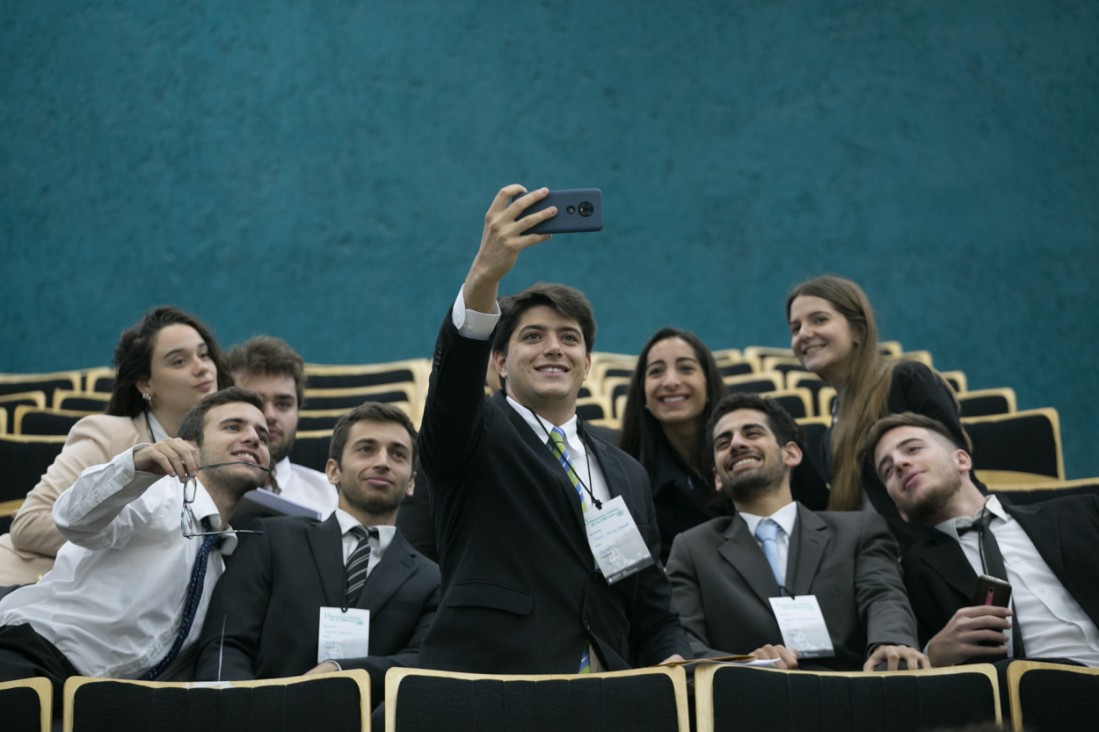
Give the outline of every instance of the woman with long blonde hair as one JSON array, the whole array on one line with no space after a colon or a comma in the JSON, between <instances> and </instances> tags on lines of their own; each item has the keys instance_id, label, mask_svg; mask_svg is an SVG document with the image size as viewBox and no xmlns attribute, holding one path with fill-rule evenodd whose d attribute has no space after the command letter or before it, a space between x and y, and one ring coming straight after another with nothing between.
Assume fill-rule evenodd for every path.
<instances>
[{"instance_id":1,"label":"woman with long blonde hair","mask_svg":"<svg viewBox=\"0 0 1099 732\"><path fill-rule=\"evenodd\" d=\"M871 426L884 415L908 411L923 414L942 422L961 444L968 444L953 391L939 373L917 361L887 361L880 353L874 312L864 291L851 280L826 274L800 283L788 295L786 306L792 349L806 369L815 373L836 389L832 425L826 434L824 464L831 467L829 510L857 510L870 505L884 516L903 548L919 537L923 529L903 522L871 465L862 460L863 443Z\"/></svg>"}]
</instances>

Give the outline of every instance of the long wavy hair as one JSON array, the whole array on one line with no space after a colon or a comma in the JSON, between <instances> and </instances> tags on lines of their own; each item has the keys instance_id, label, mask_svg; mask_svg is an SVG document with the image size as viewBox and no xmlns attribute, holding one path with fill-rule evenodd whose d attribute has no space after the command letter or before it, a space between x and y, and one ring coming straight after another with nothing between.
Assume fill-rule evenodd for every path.
<instances>
[{"instance_id":1,"label":"long wavy hair","mask_svg":"<svg viewBox=\"0 0 1099 732\"><path fill-rule=\"evenodd\" d=\"M833 457L829 505L829 510L859 510L864 502L861 482L861 458L867 436L876 421L887 415L889 394L897 361L887 361L880 352L876 319L868 298L860 286L851 280L832 275L822 275L802 282L791 291L786 302L787 322L795 297L814 296L828 301L847 321L852 331L852 348L841 382L830 384L837 390L837 405L830 445ZM954 391L938 372L931 369L953 397Z\"/></svg>"},{"instance_id":2,"label":"long wavy hair","mask_svg":"<svg viewBox=\"0 0 1099 732\"><path fill-rule=\"evenodd\" d=\"M645 406L645 376L649 352L657 343L672 338L678 338L690 345L705 377L706 389L706 401L702 411L695 419L697 434L687 461L690 468L705 480L709 481L712 474L712 455L709 450L705 426L714 407L727 392L716 362L711 352L698 336L691 332L666 326L654 333L642 349L631 377L622 419L620 445L623 450L636 458L651 476L654 469L655 458L658 436L663 428L661 424Z\"/></svg>"}]
</instances>

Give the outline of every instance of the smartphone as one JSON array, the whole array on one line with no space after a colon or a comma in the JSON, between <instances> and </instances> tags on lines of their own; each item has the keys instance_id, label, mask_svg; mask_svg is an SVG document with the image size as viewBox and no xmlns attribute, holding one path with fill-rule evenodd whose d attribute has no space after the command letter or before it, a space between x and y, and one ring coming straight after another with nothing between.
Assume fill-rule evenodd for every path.
<instances>
[{"instance_id":1,"label":"smartphone","mask_svg":"<svg viewBox=\"0 0 1099 732\"><path fill-rule=\"evenodd\" d=\"M572 189L551 190L544 199L530 206L524 211L519 220L536 212L554 205L558 211L555 216L527 230L527 233L569 233L598 231L603 228L603 216L602 193L600 189L592 188Z\"/></svg>"},{"instance_id":2,"label":"smartphone","mask_svg":"<svg viewBox=\"0 0 1099 732\"><path fill-rule=\"evenodd\" d=\"M990 605L1002 607L1007 607L1011 597L1012 589L1010 584L998 578L987 575L983 575L978 578L973 597L973 605Z\"/></svg>"}]
</instances>

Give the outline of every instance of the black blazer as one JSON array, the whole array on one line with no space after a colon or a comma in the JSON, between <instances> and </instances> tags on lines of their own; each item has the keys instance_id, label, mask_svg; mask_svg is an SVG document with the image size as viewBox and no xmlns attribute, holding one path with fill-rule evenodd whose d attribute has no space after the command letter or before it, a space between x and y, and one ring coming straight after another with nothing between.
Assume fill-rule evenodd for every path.
<instances>
[{"instance_id":1,"label":"black blazer","mask_svg":"<svg viewBox=\"0 0 1099 732\"><path fill-rule=\"evenodd\" d=\"M591 643L607 670L654 664L675 653L690 654L685 634L670 606L670 587L659 563L609 586L598 572L586 536L576 491L545 443L499 393L490 398L484 396L483 381L491 343L460 337L448 313L440 331L420 438L422 464L431 486L432 511L443 579L443 598L436 618L421 647L420 663L425 667L485 673L576 673L583 650ZM654 558L659 554L659 540L647 475L634 459L581 427L581 436L600 467L612 496L622 496Z\"/></svg>"},{"instance_id":2,"label":"black blazer","mask_svg":"<svg viewBox=\"0 0 1099 732\"><path fill-rule=\"evenodd\" d=\"M1099 624L1099 497L1091 495L1058 498L1028 505L1015 505L1001 499L1001 505L1019 524L1056 577L1081 606L1094 623ZM971 605L977 577L957 542L941 532L931 531L926 539L908 552L903 561L906 586L917 619L920 641L924 645L944 627L958 609Z\"/></svg>"},{"instance_id":3,"label":"black blazer","mask_svg":"<svg viewBox=\"0 0 1099 732\"><path fill-rule=\"evenodd\" d=\"M300 675L317 665L319 612L321 606L341 607L345 582L341 530L335 515L322 522L290 517L262 518L251 525L263 534L240 534L240 542L214 591L198 645L196 678L209 681L217 678L223 619L225 624L221 680L261 679ZM384 674L392 666L417 666L418 649L438 606L440 577L437 565L414 551L398 531L379 564L371 571L356 607L370 610L370 656L338 661L344 669L365 669L371 675L372 701L376 704L383 698Z\"/></svg>"}]
</instances>

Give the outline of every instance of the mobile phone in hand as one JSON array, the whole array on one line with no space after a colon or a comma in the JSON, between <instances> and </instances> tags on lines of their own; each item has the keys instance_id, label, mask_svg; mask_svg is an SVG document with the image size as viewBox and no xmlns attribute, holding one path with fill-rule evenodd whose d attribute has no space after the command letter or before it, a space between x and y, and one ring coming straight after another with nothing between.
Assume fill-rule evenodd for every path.
<instances>
[{"instance_id":1,"label":"mobile phone in hand","mask_svg":"<svg viewBox=\"0 0 1099 732\"><path fill-rule=\"evenodd\" d=\"M527 230L526 233L571 233L597 231L603 229L603 206L601 190L596 188L572 189L551 190L545 198L527 208L518 220L554 205L557 209L557 215Z\"/></svg>"},{"instance_id":2,"label":"mobile phone in hand","mask_svg":"<svg viewBox=\"0 0 1099 732\"><path fill-rule=\"evenodd\" d=\"M989 605L1003 607L1007 607L1011 597L1012 589L1009 583L993 576L983 575L978 578L973 597L973 605Z\"/></svg>"}]
</instances>

